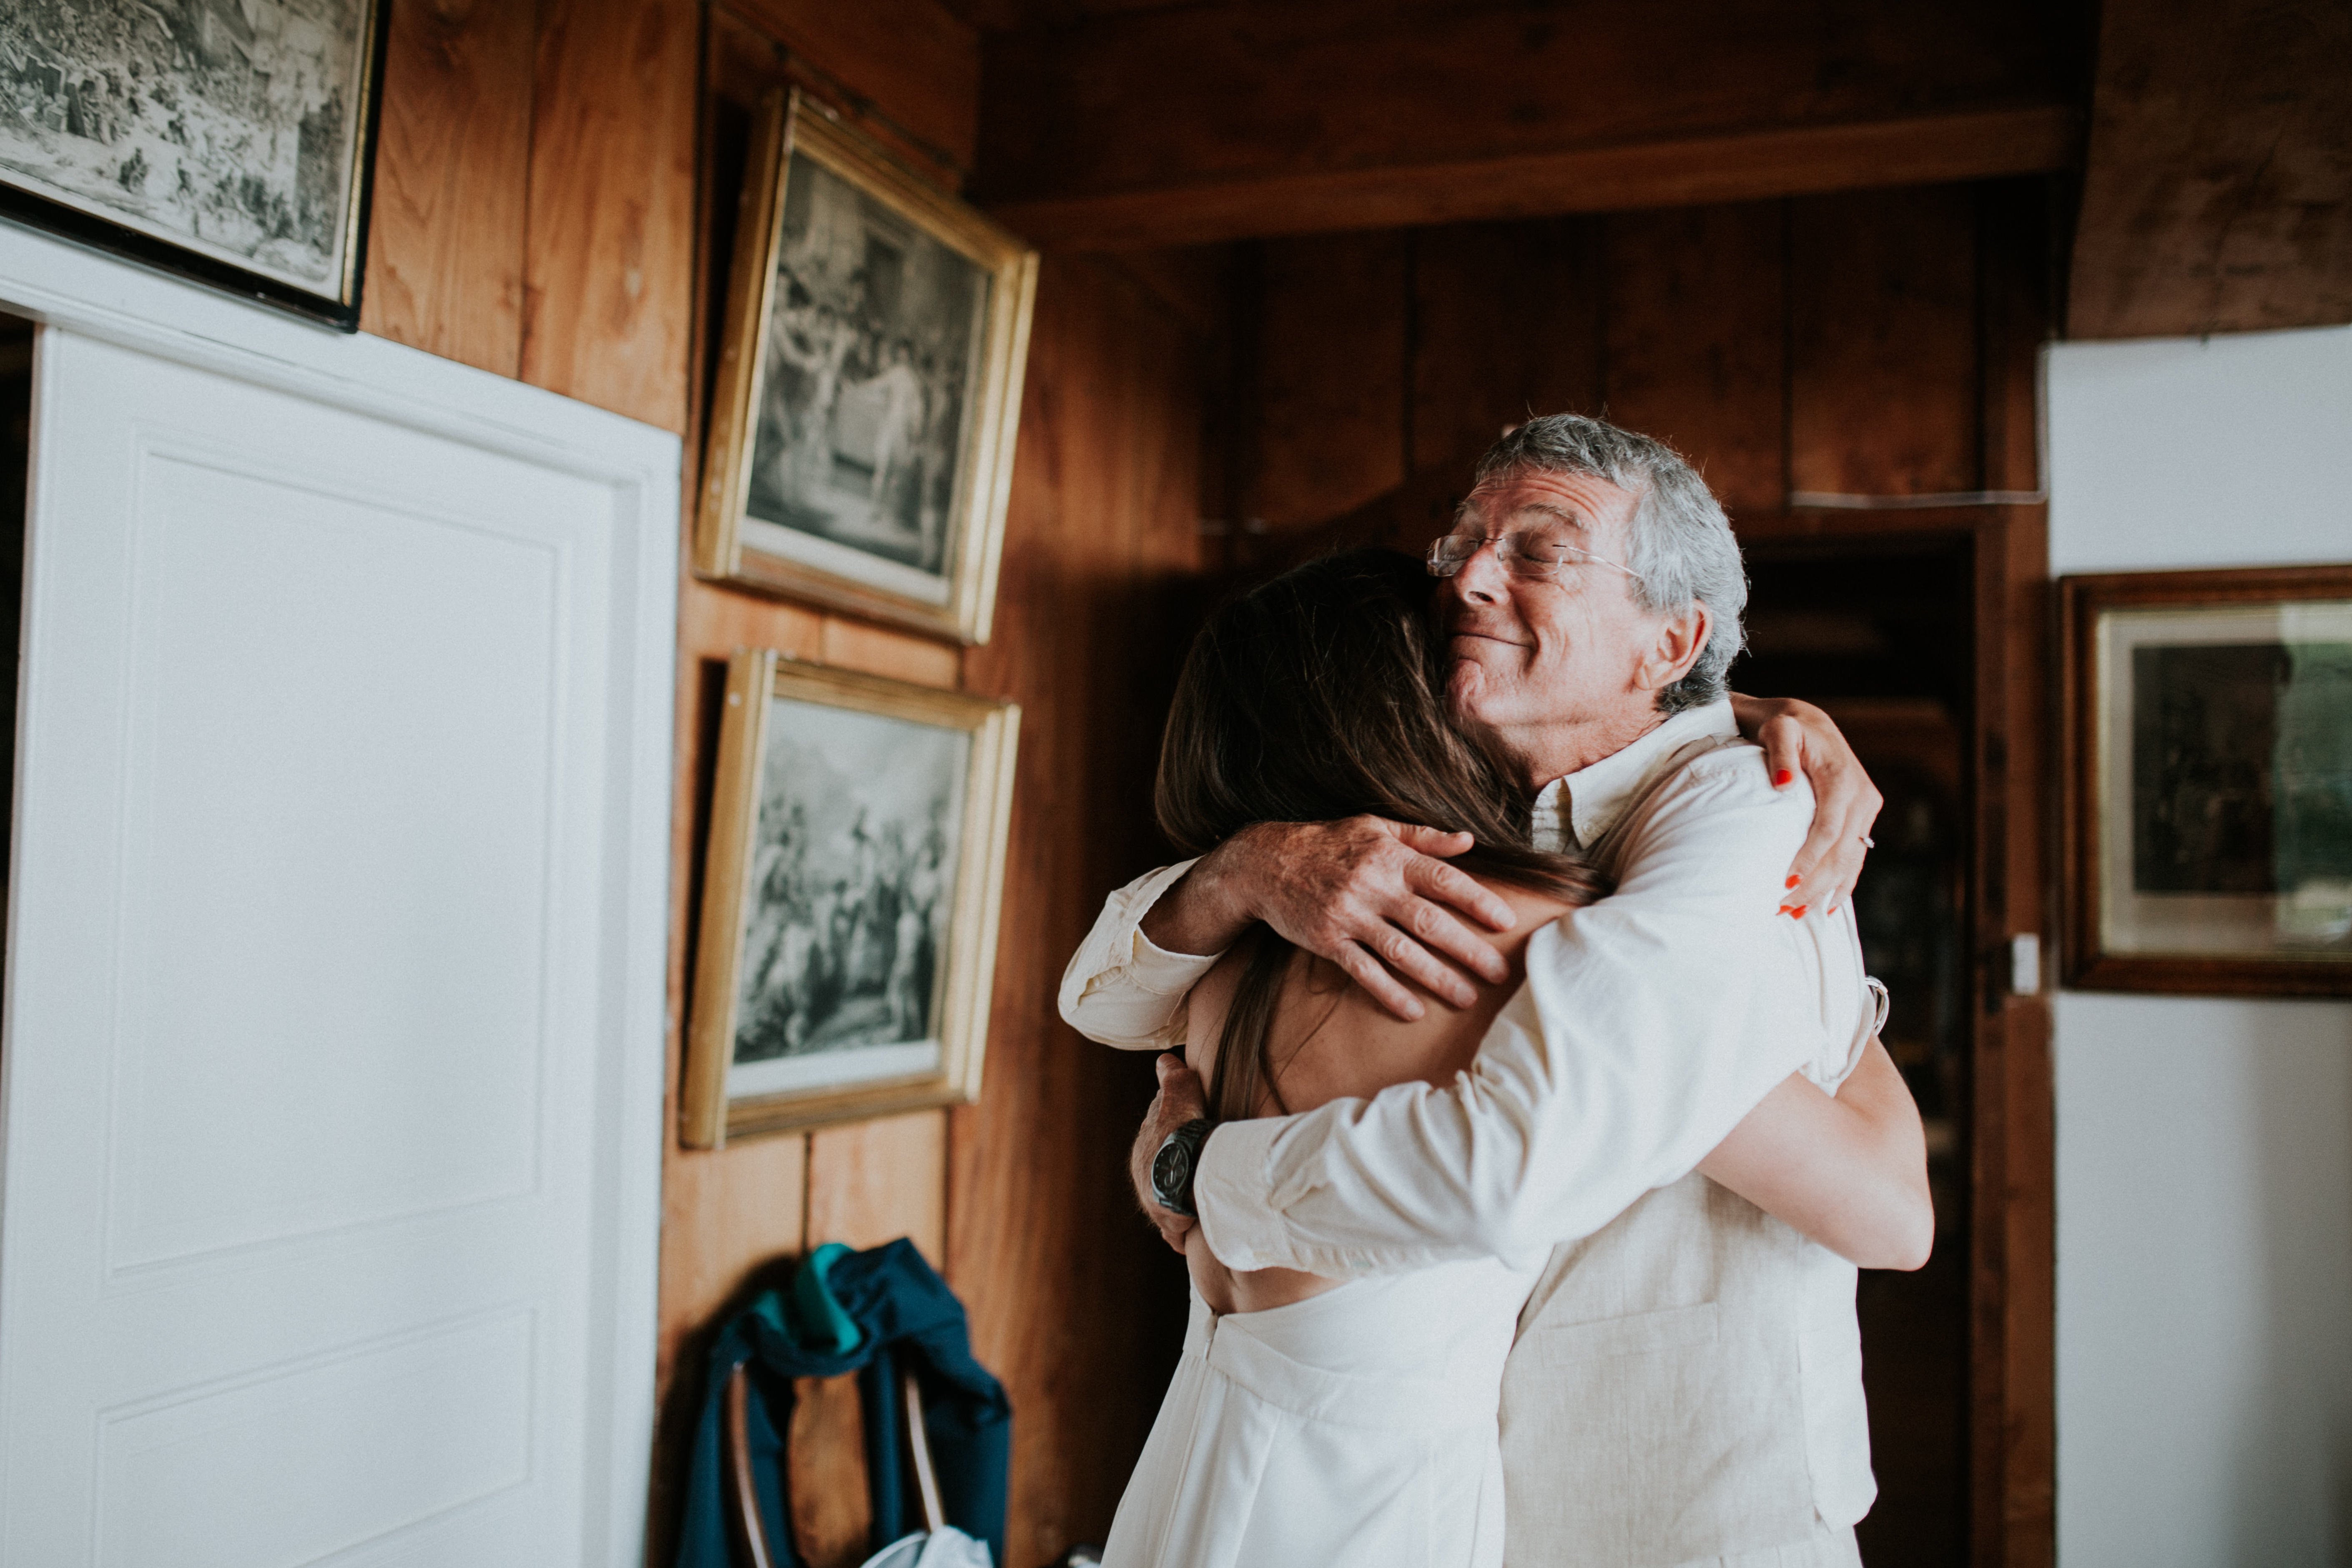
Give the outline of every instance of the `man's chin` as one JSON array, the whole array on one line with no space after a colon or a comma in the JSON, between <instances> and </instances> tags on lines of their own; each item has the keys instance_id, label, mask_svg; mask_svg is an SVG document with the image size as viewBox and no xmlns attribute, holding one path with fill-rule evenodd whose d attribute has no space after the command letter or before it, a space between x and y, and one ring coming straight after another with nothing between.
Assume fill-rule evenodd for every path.
<instances>
[{"instance_id":1,"label":"man's chin","mask_svg":"<svg viewBox=\"0 0 2352 1568\"><path fill-rule=\"evenodd\" d=\"M1493 700L1494 689L1485 671L1475 661L1457 658L1449 673L1446 689L1446 700L1449 714L1457 723L1481 725L1491 722L1485 711Z\"/></svg>"}]
</instances>

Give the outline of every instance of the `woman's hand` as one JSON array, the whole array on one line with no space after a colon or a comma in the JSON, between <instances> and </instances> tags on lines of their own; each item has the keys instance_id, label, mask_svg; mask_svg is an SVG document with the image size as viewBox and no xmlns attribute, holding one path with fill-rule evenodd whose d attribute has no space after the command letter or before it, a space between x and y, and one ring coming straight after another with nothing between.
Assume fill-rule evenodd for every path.
<instances>
[{"instance_id":1,"label":"woman's hand","mask_svg":"<svg viewBox=\"0 0 2352 1568\"><path fill-rule=\"evenodd\" d=\"M1812 828L1790 867L1782 905L1800 914L1817 901L1832 911L1848 900L1858 879L1869 845L1868 836L1885 801L1830 716L1811 704L1790 699L1757 699L1733 693L1730 700L1742 735L1763 745L1775 788L1788 788L1801 773L1817 798Z\"/></svg>"}]
</instances>

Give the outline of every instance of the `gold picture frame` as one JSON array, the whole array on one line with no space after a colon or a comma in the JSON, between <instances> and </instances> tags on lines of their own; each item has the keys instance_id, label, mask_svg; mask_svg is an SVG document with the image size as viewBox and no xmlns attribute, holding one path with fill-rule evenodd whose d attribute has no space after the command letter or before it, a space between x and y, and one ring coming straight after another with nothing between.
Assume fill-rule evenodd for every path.
<instances>
[{"instance_id":1,"label":"gold picture frame","mask_svg":"<svg viewBox=\"0 0 2352 1568\"><path fill-rule=\"evenodd\" d=\"M990 634L1037 268L1037 255L971 208L930 186L798 91L776 91L763 102L747 161L697 513L694 560L698 574L977 645Z\"/></svg>"},{"instance_id":2,"label":"gold picture frame","mask_svg":"<svg viewBox=\"0 0 2352 1568\"><path fill-rule=\"evenodd\" d=\"M1020 715L1015 704L803 662L768 649L745 649L730 658L725 692L680 1106L680 1138L687 1147L716 1149L733 1138L971 1101L980 1092Z\"/></svg>"}]
</instances>

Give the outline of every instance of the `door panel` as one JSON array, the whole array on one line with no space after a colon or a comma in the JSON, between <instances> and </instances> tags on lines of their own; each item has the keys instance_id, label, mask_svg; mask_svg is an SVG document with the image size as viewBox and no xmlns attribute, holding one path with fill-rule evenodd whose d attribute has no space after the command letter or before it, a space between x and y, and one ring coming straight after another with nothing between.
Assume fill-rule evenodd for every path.
<instances>
[{"instance_id":1,"label":"door panel","mask_svg":"<svg viewBox=\"0 0 2352 1568\"><path fill-rule=\"evenodd\" d=\"M634 752L668 747L667 719L632 709L646 627L633 614L639 489L509 440L493 444L53 328L39 339L6 1052L6 1162L0 1225L0 1559L45 1564L550 1563L635 1557L604 1536L609 1457L600 1428L638 1400L612 1363L616 1153L598 1144L621 1070L659 1075L658 1018L625 1018L614 940L631 928Z\"/></svg>"}]
</instances>

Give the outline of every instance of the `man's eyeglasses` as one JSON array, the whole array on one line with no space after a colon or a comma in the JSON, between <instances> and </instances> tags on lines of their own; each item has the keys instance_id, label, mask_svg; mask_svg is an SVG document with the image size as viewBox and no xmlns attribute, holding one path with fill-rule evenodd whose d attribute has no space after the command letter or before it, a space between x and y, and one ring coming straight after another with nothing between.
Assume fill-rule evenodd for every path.
<instances>
[{"instance_id":1,"label":"man's eyeglasses","mask_svg":"<svg viewBox=\"0 0 2352 1568\"><path fill-rule=\"evenodd\" d=\"M1490 537L1477 532L1455 531L1433 541L1424 559L1431 575L1444 578L1457 574L1480 550L1492 543L1497 563L1512 577L1523 580L1558 581L1570 566L1586 563L1606 567L1643 583L1643 577L1627 567L1571 544L1549 531L1529 530Z\"/></svg>"}]
</instances>

